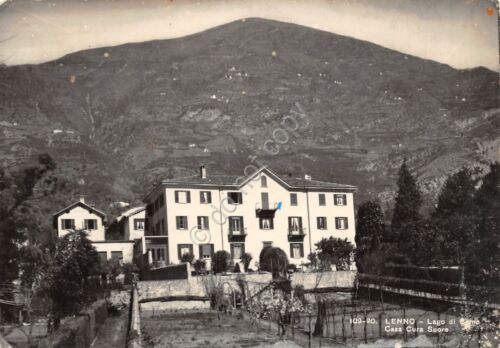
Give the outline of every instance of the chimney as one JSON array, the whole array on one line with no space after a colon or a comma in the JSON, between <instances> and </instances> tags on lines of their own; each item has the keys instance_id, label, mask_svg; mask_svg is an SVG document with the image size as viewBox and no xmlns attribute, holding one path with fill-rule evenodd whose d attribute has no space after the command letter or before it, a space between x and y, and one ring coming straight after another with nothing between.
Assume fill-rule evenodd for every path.
<instances>
[{"instance_id":1,"label":"chimney","mask_svg":"<svg viewBox=\"0 0 500 348\"><path fill-rule=\"evenodd\" d=\"M206 179L207 176L206 169L205 165L201 165L203 166L200 166L200 176L202 179Z\"/></svg>"},{"instance_id":2,"label":"chimney","mask_svg":"<svg viewBox=\"0 0 500 348\"><path fill-rule=\"evenodd\" d=\"M85 203L85 196L84 195L80 195L79 200L81 203Z\"/></svg>"},{"instance_id":3,"label":"chimney","mask_svg":"<svg viewBox=\"0 0 500 348\"><path fill-rule=\"evenodd\" d=\"M311 175L307 174L305 174L304 179L307 181L311 181L312 179Z\"/></svg>"}]
</instances>

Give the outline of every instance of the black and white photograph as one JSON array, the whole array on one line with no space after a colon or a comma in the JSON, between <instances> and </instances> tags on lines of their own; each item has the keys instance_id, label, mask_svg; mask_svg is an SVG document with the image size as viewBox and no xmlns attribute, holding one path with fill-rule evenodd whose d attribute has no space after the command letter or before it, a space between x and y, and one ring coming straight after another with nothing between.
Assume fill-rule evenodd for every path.
<instances>
[{"instance_id":1,"label":"black and white photograph","mask_svg":"<svg viewBox=\"0 0 500 348\"><path fill-rule=\"evenodd\" d=\"M431 348L500 348L500 175L499 4L497 0L0 0L0 348Z\"/></svg>"}]
</instances>

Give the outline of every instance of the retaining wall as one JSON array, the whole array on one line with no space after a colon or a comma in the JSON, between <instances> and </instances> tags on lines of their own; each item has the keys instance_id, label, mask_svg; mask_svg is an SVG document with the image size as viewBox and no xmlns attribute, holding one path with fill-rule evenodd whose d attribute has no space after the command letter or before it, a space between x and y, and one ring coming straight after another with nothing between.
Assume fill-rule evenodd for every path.
<instances>
[{"instance_id":1,"label":"retaining wall","mask_svg":"<svg viewBox=\"0 0 500 348\"><path fill-rule=\"evenodd\" d=\"M96 336L97 328L105 322L108 314L106 301L103 299L95 302L84 310L82 311L81 315L74 318L68 318L64 319L52 338L52 343L51 347L56 348L66 348L70 347L75 348L89 348ZM51 346L47 338L46 341L42 346Z\"/></svg>"},{"instance_id":2,"label":"retaining wall","mask_svg":"<svg viewBox=\"0 0 500 348\"><path fill-rule=\"evenodd\" d=\"M291 277L292 281L292 287L296 285L303 285L305 290L322 289L326 289L330 288L335 289L350 289L354 287L357 271L330 271L328 272L299 272L293 273Z\"/></svg>"}]
</instances>

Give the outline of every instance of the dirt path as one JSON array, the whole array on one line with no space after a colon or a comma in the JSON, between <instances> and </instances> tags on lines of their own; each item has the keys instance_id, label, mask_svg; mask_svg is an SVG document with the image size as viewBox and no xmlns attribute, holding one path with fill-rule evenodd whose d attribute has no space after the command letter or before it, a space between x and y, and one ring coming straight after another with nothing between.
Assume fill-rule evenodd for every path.
<instances>
[{"instance_id":1,"label":"dirt path","mask_svg":"<svg viewBox=\"0 0 500 348\"><path fill-rule=\"evenodd\" d=\"M123 348L126 346L126 342L128 322L128 315L127 308L121 311L119 316L115 316L109 317L104 324L99 330L95 341L91 348Z\"/></svg>"}]
</instances>

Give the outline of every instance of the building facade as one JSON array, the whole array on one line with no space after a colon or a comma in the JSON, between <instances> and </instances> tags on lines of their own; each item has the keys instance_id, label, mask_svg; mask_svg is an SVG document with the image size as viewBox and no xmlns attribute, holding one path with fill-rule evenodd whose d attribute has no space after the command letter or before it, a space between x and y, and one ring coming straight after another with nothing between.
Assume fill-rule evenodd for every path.
<instances>
[{"instance_id":1,"label":"building facade","mask_svg":"<svg viewBox=\"0 0 500 348\"><path fill-rule=\"evenodd\" d=\"M94 207L86 203L82 196L79 201L68 206L53 215L53 224L57 233L57 237L61 237L72 231L79 230L86 231L88 238L96 249L101 261L105 261L113 258L119 260L124 263L129 263L133 262L134 252L138 249L133 239L119 240L106 240L105 236L106 224L106 216L103 212L98 210Z\"/></svg>"},{"instance_id":2,"label":"building facade","mask_svg":"<svg viewBox=\"0 0 500 348\"><path fill-rule=\"evenodd\" d=\"M192 254L195 259L205 259L209 262L214 251L223 250L230 252L236 262L239 262L243 253L248 252L253 256L253 267L258 260L261 250L266 246L278 247L285 251L291 263L298 265L308 262L307 255L315 250L314 244L324 238L332 237L346 238L354 244L355 229L353 193L357 189L353 186L317 181L307 176L303 179L288 178L283 179L267 168L263 168L246 178L234 176L208 176L205 168L201 166L199 175L177 179L165 180L158 185L145 197L146 209L146 227L145 238L151 240L145 247L155 260L161 260L167 263L179 263L184 254Z\"/></svg>"}]
</instances>

